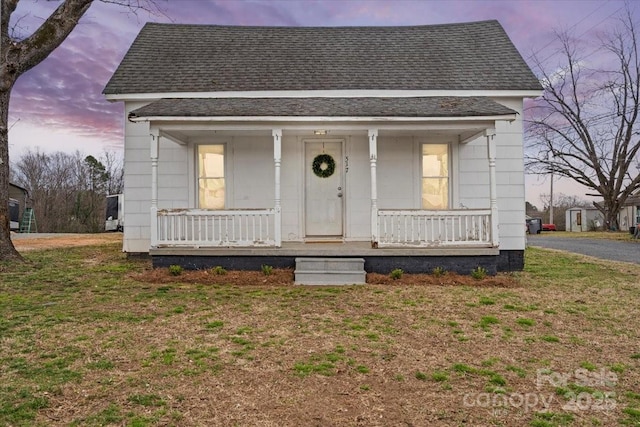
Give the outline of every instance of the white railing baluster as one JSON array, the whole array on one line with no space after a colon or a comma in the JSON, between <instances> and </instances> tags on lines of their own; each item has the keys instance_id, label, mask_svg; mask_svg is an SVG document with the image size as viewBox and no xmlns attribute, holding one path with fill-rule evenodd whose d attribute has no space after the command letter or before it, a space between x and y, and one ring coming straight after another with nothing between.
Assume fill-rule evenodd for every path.
<instances>
[{"instance_id":1,"label":"white railing baluster","mask_svg":"<svg viewBox=\"0 0 640 427\"><path fill-rule=\"evenodd\" d=\"M225 211L221 211L198 209L186 209L164 210L160 209L158 213L157 229L158 246L216 247L235 246L275 246L275 226L272 227L271 222L276 220L276 211L272 209Z\"/></svg>"},{"instance_id":2,"label":"white railing baluster","mask_svg":"<svg viewBox=\"0 0 640 427\"><path fill-rule=\"evenodd\" d=\"M417 210L378 210L378 226L379 246L405 246L410 247L456 246L465 245L486 247L491 246L492 241L488 224L491 218L491 211L487 209L462 209L458 210L435 211Z\"/></svg>"}]
</instances>

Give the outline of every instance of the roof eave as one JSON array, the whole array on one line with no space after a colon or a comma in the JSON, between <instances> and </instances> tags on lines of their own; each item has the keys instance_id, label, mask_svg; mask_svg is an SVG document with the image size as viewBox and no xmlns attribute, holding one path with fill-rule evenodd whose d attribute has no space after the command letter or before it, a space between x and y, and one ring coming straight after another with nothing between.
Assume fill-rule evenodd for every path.
<instances>
[{"instance_id":1,"label":"roof eave","mask_svg":"<svg viewBox=\"0 0 640 427\"><path fill-rule=\"evenodd\" d=\"M478 116L449 116L427 117L403 117L375 116L366 117L350 116L194 116L145 116L141 117L133 116L128 117L130 122L186 122L191 123L214 122L321 122L325 123L330 122L352 122L356 123L371 122L398 122L402 123L411 122L425 123L426 122L456 122L497 121L513 121L517 119L517 114L506 114L502 115Z\"/></svg>"},{"instance_id":2,"label":"roof eave","mask_svg":"<svg viewBox=\"0 0 640 427\"><path fill-rule=\"evenodd\" d=\"M478 96L493 98L497 97L520 98L535 98L542 95L544 91L527 89L519 90L397 90L373 89L371 90L335 90L273 91L232 91L210 92L170 92L138 93L104 94L106 99L111 102L126 101L153 101L161 99L190 98L195 99L238 98L306 98L321 97L332 98L355 97L388 97L392 98L403 97L461 96L469 97Z\"/></svg>"}]
</instances>

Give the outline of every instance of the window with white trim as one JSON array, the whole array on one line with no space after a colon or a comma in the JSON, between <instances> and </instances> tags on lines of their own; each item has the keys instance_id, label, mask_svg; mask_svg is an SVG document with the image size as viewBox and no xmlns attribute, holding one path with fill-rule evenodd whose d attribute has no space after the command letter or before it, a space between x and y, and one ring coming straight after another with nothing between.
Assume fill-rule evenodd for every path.
<instances>
[{"instance_id":1,"label":"window with white trim","mask_svg":"<svg viewBox=\"0 0 640 427\"><path fill-rule=\"evenodd\" d=\"M422 209L433 210L449 208L449 148L448 144L422 144Z\"/></svg>"},{"instance_id":2,"label":"window with white trim","mask_svg":"<svg viewBox=\"0 0 640 427\"><path fill-rule=\"evenodd\" d=\"M199 207L205 209L225 209L225 165L224 156L225 148L224 144L214 144L212 145L198 145L197 153L198 163L198 193Z\"/></svg>"}]
</instances>

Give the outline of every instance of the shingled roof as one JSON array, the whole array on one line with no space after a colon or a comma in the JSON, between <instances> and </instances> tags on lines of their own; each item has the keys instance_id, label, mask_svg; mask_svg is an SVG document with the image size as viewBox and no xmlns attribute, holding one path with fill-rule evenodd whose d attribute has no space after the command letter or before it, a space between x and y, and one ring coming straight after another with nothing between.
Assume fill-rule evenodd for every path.
<instances>
[{"instance_id":1,"label":"shingled roof","mask_svg":"<svg viewBox=\"0 0 640 427\"><path fill-rule=\"evenodd\" d=\"M260 27L193 25L148 23L142 29L104 90L106 95L160 93L242 91L329 90L541 90L540 84L498 22L493 20L468 23L422 26L384 27Z\"/></svg>"},{"instance_id":2,"label":"shingled roof","mask_svg":"<svg viewBox=\"0 0 640 427\"><path fill-rule=\"evenodd\" d=\"M514 115L518 113L488 98L480 97L424 97L402 98L379 98L375 97L359 98L207 98L185 99L163 99L152 103L131 112L128 118L153 117L246 117L284 116L301 117L466 117Z\"/></svg>"}]
</instances>

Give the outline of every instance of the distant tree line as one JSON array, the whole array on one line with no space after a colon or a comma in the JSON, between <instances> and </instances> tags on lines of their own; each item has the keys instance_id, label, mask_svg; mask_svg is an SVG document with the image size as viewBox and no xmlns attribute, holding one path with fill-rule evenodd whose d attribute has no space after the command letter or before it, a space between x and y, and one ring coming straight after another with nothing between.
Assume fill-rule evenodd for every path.
<instances>
[{"instance_id":1,"label":"distant tree line","mask_svg":"<svg viewBox=\"0 0 640 427\"><path fill-rule=\"evenodd\" d=\"M91 155L87 156L78 151L71 153L60 152L48 153L29 150L11 165L11 181L29 190L30 206L34 210L38 232L65 233L90 233L104 231L106 204L106 195L122 193L123 185L123 163L121 158L112 153L105 152L97 158Z\"/></svg>"}]
</instances>

